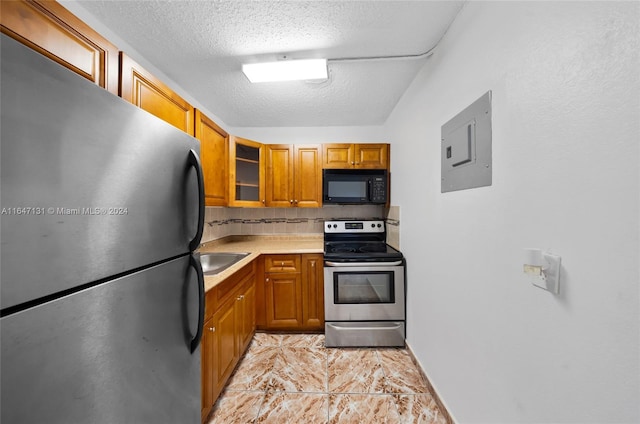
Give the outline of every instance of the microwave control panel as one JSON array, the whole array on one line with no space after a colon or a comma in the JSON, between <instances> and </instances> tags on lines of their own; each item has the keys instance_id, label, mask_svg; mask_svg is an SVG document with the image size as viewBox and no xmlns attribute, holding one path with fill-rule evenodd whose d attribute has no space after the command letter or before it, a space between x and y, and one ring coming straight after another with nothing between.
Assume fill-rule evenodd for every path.
<instances>
[{"instance_id":1,"label":"microwave control panel","mask_svg":"<svg viewBox=\"0 0 640 424\"><path fill-rule=\"evenodd\" d=\"M382 177L377 177L372 179L371 197L371 201L376 202L386 202L386 179Z\"/></svg>"}]
</instances>

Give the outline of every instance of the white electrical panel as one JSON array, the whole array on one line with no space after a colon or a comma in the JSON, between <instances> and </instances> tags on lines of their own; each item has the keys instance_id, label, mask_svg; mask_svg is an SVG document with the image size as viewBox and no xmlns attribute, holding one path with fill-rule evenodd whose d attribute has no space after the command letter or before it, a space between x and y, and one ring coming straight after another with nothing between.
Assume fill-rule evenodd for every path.
<instances>
[{"instance_id":1,"label":"white electrical panel","mask_svg":"<svg viewBox=\"0 0 640 424\"><path fill-rule=\"evenodd\" d=\"M492 139L491 126L491 91L489 91L441 127L441 193L492 185L492 162L491 143Z\"/></svg>"}]
</instances>

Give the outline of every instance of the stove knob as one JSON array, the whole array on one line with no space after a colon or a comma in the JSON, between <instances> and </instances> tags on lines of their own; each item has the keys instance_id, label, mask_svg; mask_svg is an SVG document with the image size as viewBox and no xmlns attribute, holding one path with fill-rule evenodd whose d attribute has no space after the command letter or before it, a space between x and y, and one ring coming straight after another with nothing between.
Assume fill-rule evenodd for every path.
<instances>
[{"instance_id":1,"label":"stove knob","mask_svg":"<svg viewBox=\"0 0 640 424\"><path fill-rule=\"evenodd\" d=\"M375 228L375 224L373 222L371 225L372 228Z\"/></svg>"},{"instance_id":2,"label":"stove knob","mask_svg":"<svg viewBox=\"0 0 640 424\"><path fill-rule=\"evenodd\" d=\"M329 230L331 228L331 224L328 224L327 227Z\"/></svg>"},{"instance_id":3,"label":"stove knob","mask_svg":"<svg viewBox=\"0 0 640 424\"><path fill-rule=\"evenodd\" d=\"M337 228L337 224L333 224L333 228Z\"/></svg>"},{"instance_id":4,"label":"stove knob","mask_svg":"<svg viewBox=\"0 0 640 424\"><path fill-rule=\"evenodd\" d=\"M379 222L377 225L378 229L379 228L382 226Z\"/></svg>"}]
</instances>

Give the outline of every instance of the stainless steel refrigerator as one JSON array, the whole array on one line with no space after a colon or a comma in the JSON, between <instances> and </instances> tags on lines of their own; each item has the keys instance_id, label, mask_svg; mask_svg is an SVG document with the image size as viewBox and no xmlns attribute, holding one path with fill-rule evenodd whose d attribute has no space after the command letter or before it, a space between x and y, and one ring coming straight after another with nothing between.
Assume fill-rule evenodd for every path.
<instances>
[{"instance_id":1,"label":"stainless steel refrigerator","mask_svg":"<svg viewBox=\"0 0 640 424\"><path fill-rule=\"evenodd\" d=\"M0 262L1 308L1 423L199 423L201 407L200 342L204 304L202 269L192 254L202 236L204 205L198 140L125 101L6 36L1 37L1 149L1 231Z\"/></svg>"}]
</instances>

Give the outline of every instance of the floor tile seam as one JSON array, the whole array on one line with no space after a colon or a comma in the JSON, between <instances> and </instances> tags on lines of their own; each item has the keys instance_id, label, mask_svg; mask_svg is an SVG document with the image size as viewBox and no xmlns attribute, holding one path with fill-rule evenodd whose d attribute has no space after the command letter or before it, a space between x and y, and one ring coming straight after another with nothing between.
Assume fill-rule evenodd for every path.
<instances>
[{"instance_id":1,"label":"floor tile seam","mask_svg":"<svg viewBox=\"0 0 640 424\"><path fill-rule=\"evenodd\" d=\"M327 423L329 423L331 418L330 404L330 400L328 392L329 392L329 360L330 352L325 348L326 353L327 353L325 357L325 370L326 380L325 389L327 393L327 406L326 417Z\"/></svg>"},{"instance_id":2,"label":"floor tile seam","mask_svg":"<svg viewBox=\"0 0 640 424\"><path fill-rule=\"evenodd\" d=\"M331 396L344 395L378 396L385 396L389 397L393 406L392 406L396 412L397 416L401 421L402 417L399 412L395 398L392 394L382 393L352 393L348 392L342 393L309 392L292 392L288 391L278 392L277 391L272 394L277 395L295 394L306 395L304 394L320 395L326 397L326 405L322 407L326 409L326 416L327 422L330 422L332 409L331 406ZM266 413L267 401L267 393L264 393L262 397L261 406L252 421L253 423L262 415L263 411Z\"/></svg>"},{"instance_id":3,"label":"floor tile seam","mask_svg":"<svg viewBox=\"0 0 640 424\"><path fill-rule=\"evenodd\" d=\"M243 389L227 388L229 389L225 389L225 390L221 396L224 396L224 393L238 392L251 393L266 393L268 389Z\"/></svg>"},{"instance_id":4,"label":"floor tile seam","mask_svg":"<svg viewBox=\"0 0 640 424\"><path fill-rule=\"evenodd\" d=\"M379 350L375 350L375 355L378 361L379 366L382 370L384 381L384 385L385 389L390 386L389 385L389 379L385 370L385 368L382 363L382 358L380 354ZM392 404L395 411L396 411L397 417L401 420L400 410L398 404L397 399L392 395L394 394L390 394L388 395L392 396L393 400Z\"/></svg>"},{"instance_id":5,"label":"floor tile seam","mask_svg":"<svg viewBox=\"0 0 640 424\"><path fill-rule=\"evenodd\" d=\"M412 396L429 395L429 393L409 392L371 392L349 391L320 391L314 390L306 391L284 390L273 389L257 390L237 390L229 390L229 392L242 392L265 393L278 393L301 394L315 394L338 395L342 395L346 394L353 395L368 395L385 396L383 395L392 396Z\"/></svg>"},{"instance_id":6,"label":"floor tile seam","mask_svg":"<svg viewBox=\"0 0 640 424\"><path fill-rule=\"evenodd\" d=\"M259 407L256 414L252 419L250 422L253 423L257 421L257 420L260 416L267 403L267 397L268 393L266 390L262 395L262 399Z\"/></svg>"}]
</instances>

